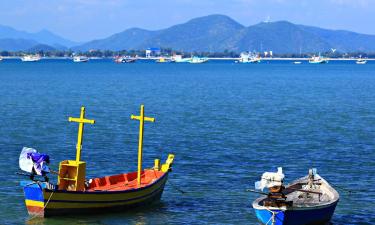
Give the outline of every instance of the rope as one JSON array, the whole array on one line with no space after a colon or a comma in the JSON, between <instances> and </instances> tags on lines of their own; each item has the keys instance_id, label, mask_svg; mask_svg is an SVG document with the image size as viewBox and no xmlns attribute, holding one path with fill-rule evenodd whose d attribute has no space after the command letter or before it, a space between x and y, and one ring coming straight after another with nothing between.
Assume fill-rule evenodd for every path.
<instances>
[{"instance_id":1,"label":"rope","mask_svg":"<svg viewBox=\"0 0 375 225\"><path fill-rule=\"evenodd\" d=\"M176 186L169 180L166 181L176 190L182 194L185 194L188 193L180 189Z\"/></svg>"},{"instance_id":2,"label":"rope","mask_svg":"<svg viewBox=\"0 0 375 225\"><path fill-rule=\"evenodd\" d=\"M350 195L354 192L356 191L346 189L346 188L341 187L335 184L330 183L331 186L336 187L336 188L346 192L349 194L347 195ZM361 189L360 191L362 191Z\"/></svg>"},{"instance_id":3,"label":"rope","mask_svg":"<svg viewBox=\"0 0 375 225\"><path fill-rule=\"evenodd\" d=\"M271 210L266 207L265 208L266 210L272 213L272 217L269 219L265 225L269 225L267 224L272 221L271 225L275 225L276 223L276 219L275 219L277 214L283 211L275 212Z\"/></svg>"}]
</instances>

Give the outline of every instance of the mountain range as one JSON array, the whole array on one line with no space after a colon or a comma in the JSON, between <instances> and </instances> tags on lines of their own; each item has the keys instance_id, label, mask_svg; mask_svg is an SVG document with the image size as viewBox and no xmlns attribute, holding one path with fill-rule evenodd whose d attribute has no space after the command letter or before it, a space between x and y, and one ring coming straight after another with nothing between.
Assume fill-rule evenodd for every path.
<instances>
[{"instance_id":1,"label":"mountain range","mask_svg":"<svg viewBox=\"0 0 375 225\"><path fill-rule=\"evenodd\" d=\"M71 41L55 34L47 30L42 30L38 32L34 33L23 31L17 30L13 28L8 26L0 25L0 50L11 51L21 51L30 49L42 44L44 45L48 45L50 49L54 49L63 50L68 48L80 44L77 42Z\"/></svg>"},{"instance_id":2,"label":"mountain range","mask_svg":"<svg viewBox=\"0 0 375 225\"><path fill-rule=\"evenodd\" d=\"M131 28L103 39L94 40L81 44L65 39L46 30L35 33L30 33L16 30L12 28L4 26L0 26L0 50L6 50L10 51L20 50L39 49L35 46L40 46L46 49L71 49L75 51L87 51L91 49L104 50L141 50L150 47L156 47L169 48L186 52L199 51L215 52L230 51L238 52L245 51L267 51L271 50L275 53L323 52L328 51L332 48L336 49L341 52L375 52L375 35L367 35L348 31L324 29L316 27L294 24L287 21L265 22L260 23L250 26L245 26L224 15L210 15L203 17L195 18L185 23L172 26L168 28L154 31L137 28Z\"/></svg>"}]
</instances>

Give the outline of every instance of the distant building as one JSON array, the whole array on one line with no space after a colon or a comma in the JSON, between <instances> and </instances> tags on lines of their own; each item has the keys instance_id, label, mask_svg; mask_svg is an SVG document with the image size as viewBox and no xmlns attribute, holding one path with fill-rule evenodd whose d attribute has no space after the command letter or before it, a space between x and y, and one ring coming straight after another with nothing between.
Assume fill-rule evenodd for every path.
<instances>
[{"instance_id":1,"label":"distant building","mask_svg":"<svg viewBox=\"0 0 375 225\"><path fill-rule=\"evenodd\" d=\"M161 49L159 48L150 48L146 49L146 58L155 57L160 56L161 52Z\"/></svg>"}]
</instances>

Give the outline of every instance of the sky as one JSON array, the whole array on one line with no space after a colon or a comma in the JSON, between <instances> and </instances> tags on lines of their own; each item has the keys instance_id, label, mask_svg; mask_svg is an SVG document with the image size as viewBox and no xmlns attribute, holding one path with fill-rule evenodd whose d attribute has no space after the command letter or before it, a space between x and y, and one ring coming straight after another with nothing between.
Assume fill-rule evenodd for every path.
<instances>
[{"instance_id":1,"label":"sky","mask_svg":"<svg viewBox=\"0 0 375 225\"><path fill-rule=\"evenodd\" d=\"M35 32L46 29L71 40L82 42L97 39L104 38L129 28L136 27L153 30L165 28L176 24L183 23L193 18L213 14L223 14L229 16L245 26L252 25L269 19L271 21L286 20L294 23L332 29L343 29L368 34L375 34L375 0L31 0L1 0L0 5L0 24L10 26L17 29L31 32Z\"/></svg>"}]
</instances>

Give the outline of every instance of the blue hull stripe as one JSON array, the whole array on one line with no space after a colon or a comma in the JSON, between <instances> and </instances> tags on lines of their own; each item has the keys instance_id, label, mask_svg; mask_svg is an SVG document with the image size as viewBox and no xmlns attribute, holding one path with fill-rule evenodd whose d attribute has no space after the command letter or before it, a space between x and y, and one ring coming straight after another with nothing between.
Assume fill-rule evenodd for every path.
<instances>
[{"instance_id":1,"label":"blue hull stripe","mask_svg":"<svg viewBox=\"0 0 375 225\"><path fill-rule=\"evenodd\" d=\"M321 223L330 221L335 209L337 202L333 204L323 208L304 210L288 210L284 211L276 210L271 210L276 212L275 218L276 222L275 225L300 225L316 223ZM256 217L257 215L258 220L264 224L272 224L272 213L265 209L255 209Z\"/></svg>"}]
</instances>

